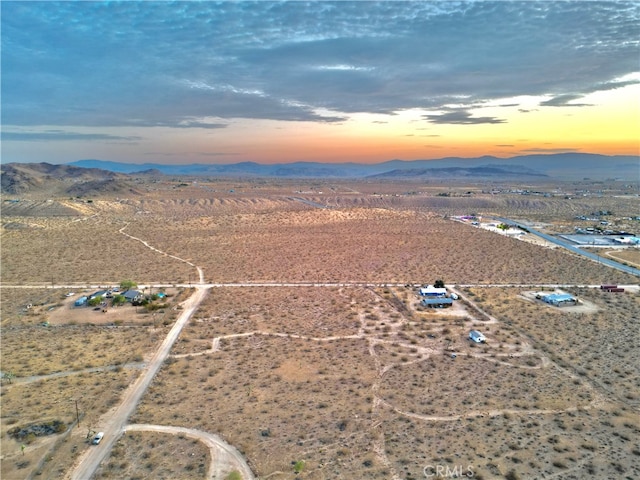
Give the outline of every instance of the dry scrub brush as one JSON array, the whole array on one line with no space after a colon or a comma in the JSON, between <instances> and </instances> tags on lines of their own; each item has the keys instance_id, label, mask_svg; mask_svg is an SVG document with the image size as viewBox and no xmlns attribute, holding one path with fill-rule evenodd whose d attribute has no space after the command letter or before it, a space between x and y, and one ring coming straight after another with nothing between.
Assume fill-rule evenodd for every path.
<instances>
[{"instance_id":1,"label":"dry scrub brush","mask_svg":"<svg viewBox=\"0 0 640 480\"><path fill-rule=\"evenodd\" d=\"M489 359L461 356L454 359L448 356L434 356L421 362L398 365L386 372L381 382L379 396L390 404L404 412L421 415L450 416L482 413L505 410L525 411L532 410L554 410L588 406L593 399L591 391L584 386L574 384L569 377L554 369L526 369L494 362Z\"/></svg>"},{"instance_id":2,"label":"dry scrub brush","mask_svg":"<svg viewBox=\"0 0 640 480\"><path fill-rule=\"evenodd\" d=\"M358 332L359 322L357 312L370 298L363 289L353 288L348 289L304 287L230 287L213 288L181 335L179 343L173 353L191 353L209 349L213 338L233 334L261 331L271 333L297 335L316 338L353 335Z\"/></svg>"},{"instance_id":3,"label":"dry scrub brush","mask_svg":"<svg viewBox=\"0 0 640 480\"><path fill-rule=\"evenodd\" d=\"M3 288L1 292L0 312L1 324L3 328L22 325L33 325L40 322L46 321L47 316L46 311L52 307L59 306L64 299L64 295L68 290L40 288L31 288L27 289L19 288Z\"/></svg>"},{"instance_id":4,"label":"dry scrub brush","mask_svg":"<svg viewBox=\"0 0 640 480\"><path fill-rule=\"evenodd\" d=\"M107 458L101 465L94 477L100 479L126 478L131 480L154 479L160 478L189 480L205 478L210 462L210 454L208 448L201 442L181 434L175 435L151 432L130 432L124 434L117 442Z\"/></svg>"},{"instance_id":5,"label":"dry scrub brush","mask_svg":"<svg viewBox=\"0 0 640 480\"><path fill-rule=\"evenodd\" d=\"M304 460L308 471L320 470L333 478L352 476L363 478L364 472L377 467L372 464L365 467L366 452L371 450L371 388L375 373L366 342L361 340L348 340L325 342L265 336L259 344L252 344L249 338L226 339L221 344L221 351L214 354L170 361L163 368L146 394L132 421L139 423L153 423L185 426L219 434L247 457L254 471L261 477L277 471L291 471L291 461Z\"/></svg>"},{"instance_id":6,"label":"dry scrub brush","mask_svg":"<svg viewBox=\"0 0 640 480\"><path fill-rule=\"evenodd\" d=\"M640 296L632 293L613 294L595 289L569 289L572 294L596 304L600 309L593 313L574 313L539 302L531 303L518 298L519 291L515 289L509 290L485 288L468 290L475 294L474 299L491 314L508 323L531 340L536 348L580 377L593 382L601 391L612 394L623 403L636 407L640 404L640 340L637 334L637 326L640 319ZM505 298L510 302L505 305Z\"/></svg>"},{"instance_id":7,"label":"dry scrub brush","mask_svg":"<svg viewBox=\"0 0 640 480\"><path fill-rule=\"evenodd\" d=\"M183 263L152 251L140 242L123 236L118 230L126 224L121 220L100 216L82 221L74 221L68 218L38 219L43 227L38 229L4 231L2 235L2 248L0 255L3 268L2 281L8 283L92 283L117 282L124 278L135 278L140 284L152 281L175 282L182 281L195 272L193 268Z\"/></svg>"},{"instance_id":8,"label":"dry scrub brush","mask_svg":"<svg viewBox=\"0 0 640 480\"><path fill-rule=\"evenodd\" d=\"M422 282L441 277L449 283L596 283L605 281L632 282L634 278L561 251L544 248L458 223L408 211L394 211L376 208L356 208L343 210L326 210L316 209L300 212L279 212L250 215L227 216L203 226L194 221L167 224L156 221L140 221L130 227L131 234L147 239L158 248L178 252L204 268L208 279L224 282L337 282L360 281L391 282Z\"/></svg>"},{"instance_id":9,"label":"dry scrub brush","mask_svg":"<svg viewBox=\"0 0 640 480\"><path fill-rule=\"evenodd\" d=\"M139 370L121 369L116 371L81 373L58 378L49 378L30 383L16 383L2 386L2 415L0 423L3 455L2 470L2 478L23 478L37 474L47 478L58 477L68 471L76 455L80 452L87 441L84 437L88 431L97 429L100 416L119 403L121 394L135 378L139 374ZM54 420L61 420L68 429L73 426L78 412L81 426L70 432L71 436L67 438L65 432L50 436L30 439L34 442L27 441L26 453L29 460L28 465L21 467L21 445L25 440L20 441L9 437L7 433L10 428L39 424ZM42 470L37 469L39 463L47 455ZM48 450L55 441L57 448ZM76 413L76 400L79 408Z\"/></svg>"},{"instance_id":10,"label":"dry scrub brush","mask_svg":"<svg viewBox=\"0 0 640 480\"><path fill-rule=\"evenodd\" d=\"M167 328L135 327L101 327L84 325L66 325L68 326L45 327L40 326L3 329L1 340L2 371L11 371L18 377L22 377L72 371L98 367L105 367L143 361L144 357L166 334Z\"/></svg>"},{"instance_id":11,"label":"dry scrub brush","mask_svg":"<svg viewBox=\"0 0 640 480\"><path fill-rule=\"evenodd\" d=\"M637 443L632 440L640 431L637 419L631 420L631 414L598 410L569 412L558 414L513 414L471 418L455 421L425 421L400 415L384 407L380 412L383 422L381 428L385 433L386 453L395 470L403 478L423 478L423 467L441 465L452 470L456 467L466 473L469 466L474 472L473 478L484 479L505 478L540 478L556 475L560 478L635 478L640 472L637 460L639 451Z\"/></svg>"}]
</instances>

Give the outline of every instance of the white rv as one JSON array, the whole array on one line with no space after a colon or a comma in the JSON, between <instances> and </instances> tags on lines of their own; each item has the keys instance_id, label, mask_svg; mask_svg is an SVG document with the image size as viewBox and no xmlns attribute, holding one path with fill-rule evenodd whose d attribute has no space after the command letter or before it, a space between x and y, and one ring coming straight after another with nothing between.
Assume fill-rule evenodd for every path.
<instances>
[{"instance_id":1,"label":"white rv","mask_svg":"<svg viewBox=\"0 0 640 480\"><path fill-rule=\"evenodd\" d=\"M469 339L470 339L476 343L485 343L486 341L486 337L480 332L476 330L471 330L469 334Z\"/></svg>"}]
</instances>

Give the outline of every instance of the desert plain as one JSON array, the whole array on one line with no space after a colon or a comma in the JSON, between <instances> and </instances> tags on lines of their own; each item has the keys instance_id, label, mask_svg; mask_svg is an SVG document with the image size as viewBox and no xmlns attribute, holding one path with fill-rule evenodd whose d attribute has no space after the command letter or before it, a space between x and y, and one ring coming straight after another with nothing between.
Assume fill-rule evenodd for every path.
<instances>
[{"instance_id":1,"label":"desert plain","mask_svg":"<svg viewBox=\"0 0 640 480\"><path fill-rule=\"evenodd\" d=\"M82 460L102 449L102 457L91 478L126 479L415 479L428 478L527 479L640 478L640 296L637 277L525 235L518 239L483 229L460 217L489 220L495 215L529 223L547 232L565 232L588 223L575 217L606 209L618 229L638 231L638 193L619 182L518 185L499 189L480 184L310 180L162 179L140 180L135 191L59 197L44 193L2 197L1 263L1 475L3 479L71 479ZM107 430L116 410L149 366L195 294L202 296L120 431L97 446L90 443L95 432ZM154 301L144 305L75 306L76 298L129 281ZM450 308L428 308L421 303L420 287L441 280L457 297ZM535 292L570 293L580 301L576 306L558 307L541 302ZM638 247L602 250L602 254L639 268ZM487 343L472 343L467 336L472 329L483 331ZM606 292L599 285L624 285L624 292Z\"/></svg>"}]
</instances>

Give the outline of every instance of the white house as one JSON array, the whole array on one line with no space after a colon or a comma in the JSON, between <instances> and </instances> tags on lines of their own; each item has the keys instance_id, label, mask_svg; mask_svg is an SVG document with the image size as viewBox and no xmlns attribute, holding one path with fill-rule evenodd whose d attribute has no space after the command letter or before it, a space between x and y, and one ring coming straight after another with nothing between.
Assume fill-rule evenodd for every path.
<instances>
[{"instance_id":1,"label":"white house","mask_svg":"<svg viewBox=\"0 0 640 480\"><path fill-rule=\"evenodd\" d=\"M447 293L446 288L437 288L429 284L428 286L420 288L419 292L421 296L438 297L446 297Z\"/></svg>"}]
</instances>

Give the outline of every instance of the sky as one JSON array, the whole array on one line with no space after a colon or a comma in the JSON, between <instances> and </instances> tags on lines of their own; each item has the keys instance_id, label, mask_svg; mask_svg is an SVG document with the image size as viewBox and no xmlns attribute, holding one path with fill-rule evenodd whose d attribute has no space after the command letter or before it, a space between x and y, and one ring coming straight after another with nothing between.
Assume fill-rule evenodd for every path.
<instances>
[{"instance_id":1,"label":"sky","mask_svg":"<svg viewBox=\"0 0 640 480\"><path fill-rule=\"evenodd\" d=\"M161 164L313 161L375 163L393 159L407 160L490 155L506 157L536 153L583 152L617 155L640 155L640 2L546 1L297 2L243 1L202 2L118 1L41 2L1 1L1 161L64 163L85 159Z\"/></svg>"}]
</instances>

